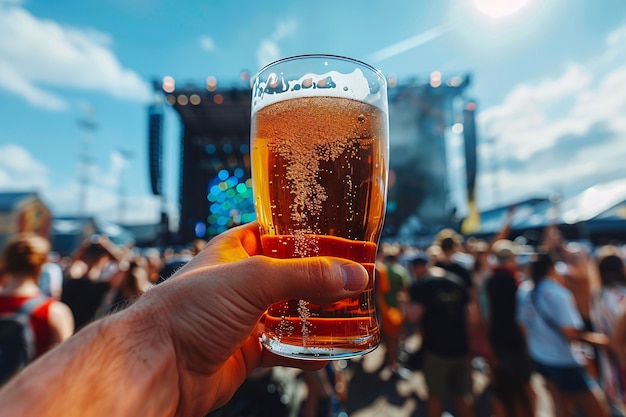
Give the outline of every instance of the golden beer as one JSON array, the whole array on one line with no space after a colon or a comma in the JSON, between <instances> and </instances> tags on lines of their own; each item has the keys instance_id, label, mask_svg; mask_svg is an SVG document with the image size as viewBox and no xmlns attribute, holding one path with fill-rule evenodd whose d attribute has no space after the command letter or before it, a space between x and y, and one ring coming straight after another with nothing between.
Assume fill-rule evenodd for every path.
<instances>
[{"instance_id":1,"label":"golden beer","mask_svg":"<svg viewBox=\"0 0 626 417\"><path fill-rule=\"evenodd\" d=\"M386 108L339 94L325 96L323 86L312 94L300 91L308 83L305 79L289 85L295 94L285 94L285 100L272 97L271 103L257 109L253 106L251 137L252 174L256 212L261 229L261 239L264 255L279 258L318 256L332 256L351 259L360 263L368 270L370 280L366 290L357 297L325 305L314 304L304 300L287 300L270 306L266 312L263 344L277 354L301 358L323 359L354 356L375 349L380 338L374 303L374 265L377 245L383 224L387 187L388 157L388 123ZM337 85L334 75L310 77L310 86Z\"/></svg>"}]
</instances>

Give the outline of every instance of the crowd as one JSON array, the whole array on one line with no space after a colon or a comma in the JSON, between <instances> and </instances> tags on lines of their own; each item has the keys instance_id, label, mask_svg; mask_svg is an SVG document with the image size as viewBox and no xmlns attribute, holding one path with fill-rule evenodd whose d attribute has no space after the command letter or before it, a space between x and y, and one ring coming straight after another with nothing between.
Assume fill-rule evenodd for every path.
<instances>
[{"instance_id":1,"label":"crowd","mask_svg":"<svg viewBox=\"0 0 626 417\"><path fill-rule=\"evenodd\" d=\"M465 239L450 228L442 230L428 248L400 247L396 244L383 244L377 267L379 279L379 299L381 314L390 316L381 320L384 340L393 353L386 353L390 358L402 351L402 340L415 331L421 338L421 346L402 363L389 359L386 365L399 374L406 372L402 366L423 372L428 392L428 416L442 416L445 398L452 398L455 416L474 416L472 378L473 365L483 363L490 382L489 389L492 416L537 416L537 398L530 376L539 375L550 395L555 416L625 416L626 368L626 277L624 247L612 245L592 247L564 240L556 226L549 226L543 232L542 240L533 245L507 239L511 231L506 227L490 241L473 238ZM395 304L387 303L389 296L395 299ZM408 272L410 284L403 277Z\"/></svg>"},{"instance_id":2,"label":"crowd","mask_svg":"<svg viewBox=\"0 0 626 417\"><path fill-rule=\"evenodd\" d=\"M0 385L28 363L68 338L96 319L125 307L142 294L151 286L169 277L197 253L204 242L196 242L188 248L178 252L168 249L161 253L153 248L144 252L137 248L116 246L107 236L94 235L85 240L70 257L61 258L51 250L50 242L44 237L28 233L13 236L5 245L0 263L0 318L0 360ZM22 317L27 317L27 326L21 325Z\"/></svg>"},{"instance_id":3,"label":"crowd","mask_svg":"<svg viewBox=\"0 0 626 417\"><path fill-rule=\"evenodd\" d=\"M574 416L581 412L588 417L622 415L626 412L626 277L624 247L609 245L592 248L564 240L555 226L544 229L543 239L534 246L511 240L508 225L490 241L473 238L466 239L451 229L442 230L429 247L419 248L386 242L381 244L376 264L378 305L386 370L407 378L414 372L422 372L428 391L427 416L442 416L447 398L452 398L452 412L459 417L474 416L472 377L473 364L482 363L490 382L488 389L493 416L536 416L537 400L530 377L539 374L551 396L555 417ZM68 259L55 257L47 240L36 235L18 235L6 243L0 265L0 318L27 316L27 325L13 325L13 337L0 335L0 351L14 351L20 354L10 359L0 356L0 386L40 355L78 334L93 321L128 307L151 287L163 282L194 258L207 244L198 240L182 251L118 247L105 236L91 236ZM304 417L341 415L346 393L343 371L334 364L301 373L310 397L299 412ZM273 378L267 371L250 374L246 382L259 380L265 389ZM410 335L419 335L420 348L406 356L405 341ZM10 327L0 319L0 330Z\"/></svg>"}]
</instances>

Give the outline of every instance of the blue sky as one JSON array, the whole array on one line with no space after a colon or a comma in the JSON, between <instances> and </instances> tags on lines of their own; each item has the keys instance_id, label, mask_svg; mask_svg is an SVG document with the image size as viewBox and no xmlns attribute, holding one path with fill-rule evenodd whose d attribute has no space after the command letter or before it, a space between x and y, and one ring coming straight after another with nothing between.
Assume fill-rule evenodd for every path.
<instances>
[{"instance_id":1,"label":"blue sky","mask_svg":"<svg viewBox=\"0 0 626 417\"><path fill-rule=\"evenodd\" d=\"M379 67L385 75L396 74L400 83L441 70L444 78L466 73L473 74L469 95L477 100L479 147L478 205L484 209L525 197L560 192L567 196L599 183L626 177L626 4L621 0L500 0L500 4L520 2L517 12L495 19L484 13L492 11L496 0L387 1L374 3L358 0L305 2L278 0L274 2L129 0L89 1L0 0L0 191L37 190L58 216L79 213L79 159L85 143L92 158L86 211L106 220L118 221L119 192L126 196L124 223L155 223L159 216L159 200L150 194L147 164L147 105L152 98L151 81L168 76L200 86L210 74L222 85L237 84L241 70L253 71L276 58L306 53L330 53L358 58ZM165 180L167 208L176 219L179 127L177 116L170 110L165 117ZM77 121L89 116L98 126L87 138ZM452 151L449 169L462 174L462 161ZM452 150L461 145L459 138L450 138Z\"/></svg>"}]
</instances>

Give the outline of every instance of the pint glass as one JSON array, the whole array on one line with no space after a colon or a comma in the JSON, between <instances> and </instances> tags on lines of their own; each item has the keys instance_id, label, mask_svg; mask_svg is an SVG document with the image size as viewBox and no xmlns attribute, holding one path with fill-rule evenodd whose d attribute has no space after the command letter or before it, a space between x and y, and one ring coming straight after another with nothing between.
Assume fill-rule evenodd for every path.
<instances>
[{"instance_id":1,"label":"pint glass","mask_svg":"<svg viewBox=\"0 0 626 417\"><path fill-rule=\"evenodd\" d=\"M374 296L374 264L386 206L388 167L388 110L386 80L380 72L364 63L343 57L319 55L308 55L282 59L263 68L254 77L252 86L251 135L251 160L255 208L261 231L261 242L264 255L276 258L331 256L350 259L362 264L369 272L369 284L359 296L321 305L304 300L285 300L268 307L264 320L265 331L261 339L266 348L279 355L304 359L322 359L345 358L364 354L376 348L380 339Z\"/></svg>"}]
</instances>

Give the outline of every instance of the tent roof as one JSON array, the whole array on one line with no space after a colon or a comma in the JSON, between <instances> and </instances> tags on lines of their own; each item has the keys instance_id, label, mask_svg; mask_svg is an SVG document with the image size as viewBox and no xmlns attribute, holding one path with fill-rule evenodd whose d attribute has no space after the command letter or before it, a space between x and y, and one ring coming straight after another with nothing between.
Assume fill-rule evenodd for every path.
<instances>
[{"instance_id":1,"label":"tent roof","mask_svg":"<svg viewBox=\"0 0 626 417\"><path fill-rule=\"evenodd\" d=\"M581 193L563 202L561 206L562 219L564 223L573 224L593 219L605 215L603 214L622 204L626 201L626 178L596 185L587 189Z\"/></svg>"},{"instance_id":2,"label":"tent roof","mask_svg":"<svg viewBox=\"0 0 626 417\"><path fill-rule=\"evenodd\" d=\"M574 196L563 201L558 205L559 211L556 211L555 204L550 198L534 198L525 200L515 204L515 210L511 225L512 229L517 230L541 228L553 223L568 225L599 220L612 220L621 221L626 220L626 178L593 186ZM481 233L495 233L503 227L510 205L481 212Z\"/></svg>"}]
</instances>

